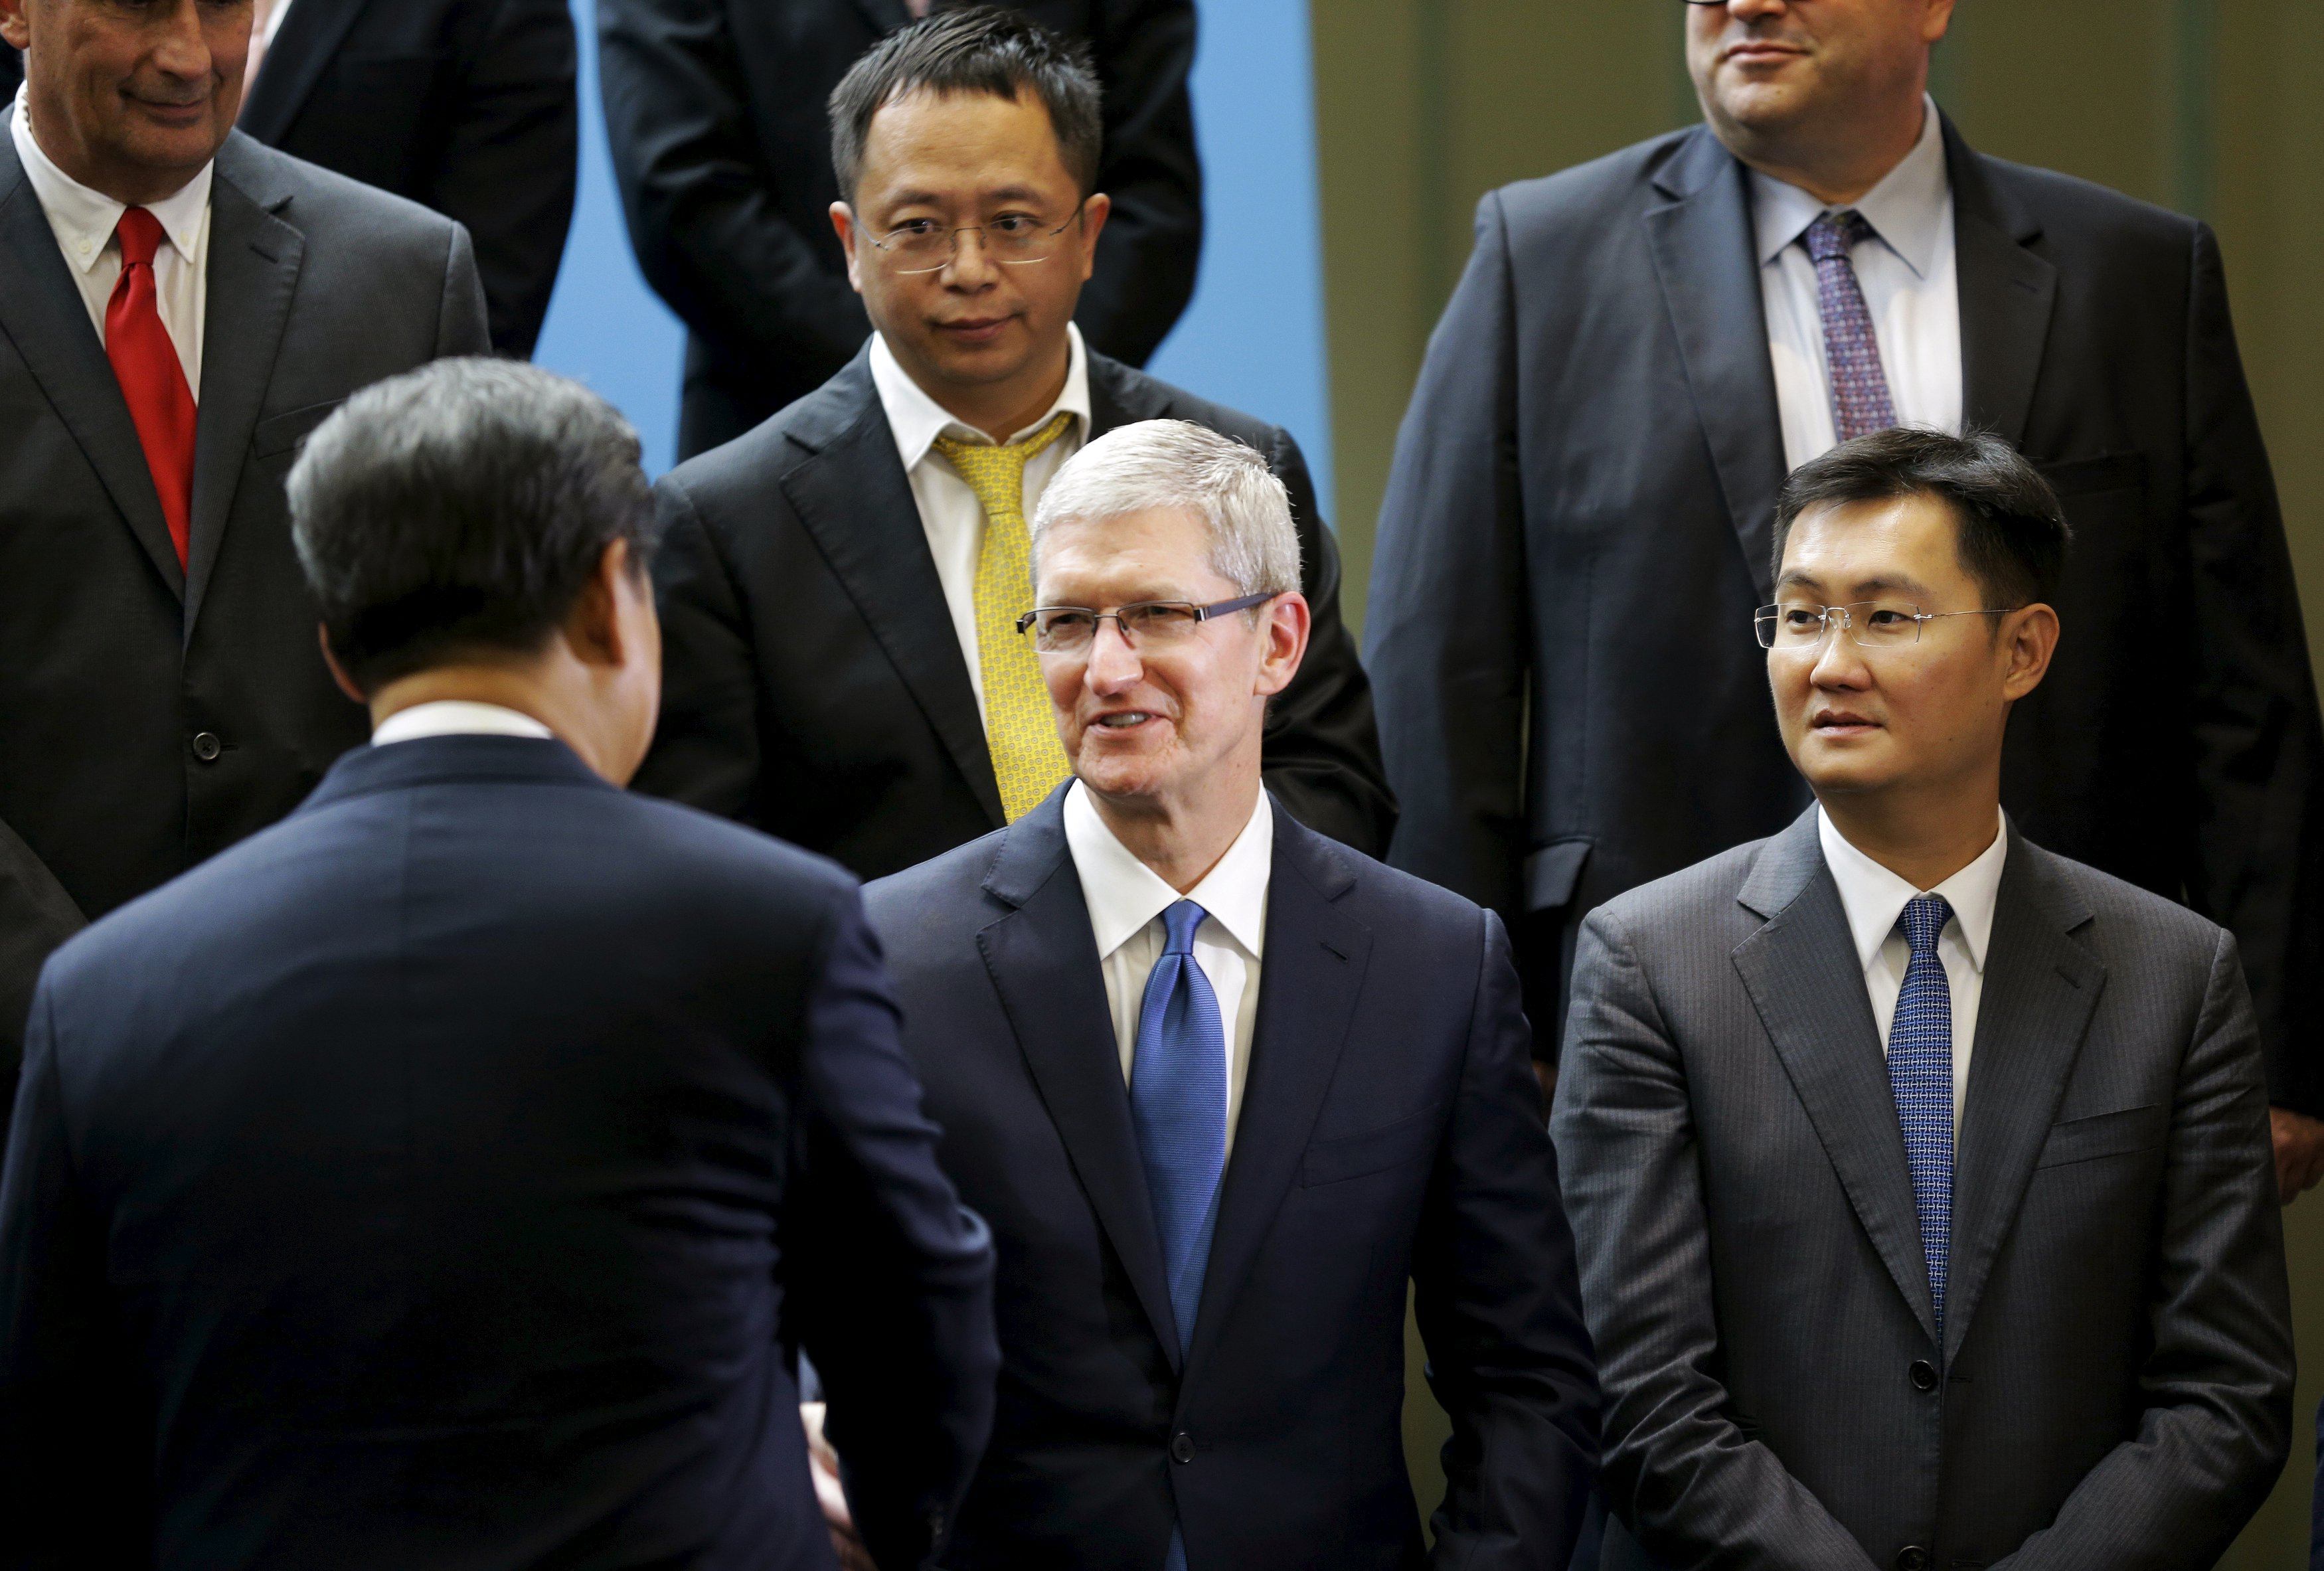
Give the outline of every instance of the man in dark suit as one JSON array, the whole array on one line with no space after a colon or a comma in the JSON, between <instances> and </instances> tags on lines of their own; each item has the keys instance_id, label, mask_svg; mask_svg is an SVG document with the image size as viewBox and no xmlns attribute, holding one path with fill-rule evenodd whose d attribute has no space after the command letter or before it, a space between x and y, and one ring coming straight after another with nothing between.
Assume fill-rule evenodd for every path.
<instances>
[{"instance_id":1,"label":"man in dark suit","mask_svg":"<svg viewBox=\"0 0 2324 1571\"><path fill-rule=\"evenodd\" d=\"M1384 506L1367 632L1392 781L1404 809L1395 860L1509 917L1536 1001L1556 999L1582 916L1620 892L1784 825L1803 805L1740 631L1767 599L1772 499L1785 473L1845 436L1897 422L1997 430L2044 470L2082 540L2060 593L2070 638L2050 680L2018 710L2003 799L2036 842L2190 904L2236 932L2255 990L2287 1195L2324 1176L2324 1058L2314 1027L2324 991L2324 740L2277 503L2229 321L2218 245L2206 226L2075 180L1977 154L1923 97L1930 47L1946 28L1952 0L1808 5L1738 0L1689 8L1689 53L1709 124L1484 199L1469 271L1432 344Z\"/></svg>"},{"instance_id":2,"label":"man in dark suit","mask_svg":"<svg viewBox=\"0 0 2324 1571\"><path fill-rule=\"evenodd\" d=\"M687 457L731 440L824 384L855 357L872 325L848 286L848 262L826 218L833 203L853 197L834 171L825 107L835 86L879 39L930 13L929 0L599 0L604 97L614 164L637 254L647 279L690 328L678 449ZM1077 315L1097 349L1129 365L1142 365L1168 334L1194 291L1202 237L1201 176L1186 84L1196 45L1194 0L1029 0L1010 8L1084 48L1103 88L1102 145L1093 189L1109 193L1114 212Z\"/></svg>"},{"instance_id":3,"label":"man in dark suit","mask_svg":"<svg viewBox=\"0 0 2324 1571\"><path fill-rule=\"evenodd\" d=\"M1499 919L1315 834L1268 797L1260 774L1265 708L1292 681L1310 629L1286 490L1251 450L1200 426L1167 420L1123 427L1084 449L1044 494L1035 533L1039 604L1028 621L1074 780L1010 827L866 891L904 997L907 1040L943 1132L942 1159L996 1234L1002 1373L995 1430L944 1564L962 1569L1076 1566L1093 1571L1350 1571L1427 1565L1563 1571L1575 1546L1595 1456L1596 1395L1554 1156L1528 1069L1530 1034ZM1399 1440L1409 1284L1438 1397L1454 1421L1433 1554L1425 1550Z\"/></svg>"},{"instance_id":4,"label":"man in dark suit","mask_svg":"<svg viewBox=\"0 0 2324 1571\"><path fill-rule=\"evenodd\" d=\"M1781 736L1818 801L1789 828L1620 896L1584 921L1554 1117L1607 1408L1608 1570L1676 1566L2206 1569L2262 1502L2283 1466L2291 1428L2292 1335L2260 1051L2233 936L2182 906L2037 846L2000 809L2005 731L2052 667L2066 522L2042 476L1998 437L1894 430L1845 444L1794 474L1772 518L1775 603L1758 623Z\"/></svg>"},{"instance_id":5,"label":"man in dark suit","mask_svg":"<svg viewBox=\"0 0 2324 1571\"><path fill-rule=\"evenodd\" d=\"M1271 710L1266 762L1271 788L1295 817L1362 850L1384 846L1391 819L1363 673L1339 614L1339 559L1297 448L1287 434L1158 383L1089 349L1071 319L1112 209L1093 189L1099 136L1096 82L1056 39L1007 10L945 13L890 37L857 66L833 99L834 154L851 196L831 211L877 334L856 359L814 394L736 442L678 467L660 485L669 543L657 566L668 652L664 718L640 783L828 854L867 878L901 870L1003 825L1041 800L1068 773L1017 617L1031 605L1022 531L1049 476L1085 442L1125 423L1161 417L1192 420L1256 447L1291 488L1314 632L1305 668Z\"/></svg>"},{"instance_id":6,"label":"man in dark suit","mask_svg":"<svg viewBox=\"0 0 2324 1571\"><path fill-rule=\"evenodd\" d=\"M43 975L0 1200L0 1565L17 1569L599 1566L808 1571L832 1565L798 1416L793 1354L809 1350L832 1396L855 1520L881 1567L918 1566L939 1542L989 1428L995 1366L990 1235L939 1172L886 978L853 883L839 869L728 824L618 790L647 746L659 687L650 578L652 510L634 433L595 395L529 366L463 359L366 390L318 433L292 477L300 541L335 665L378 723L294 816L72 939Z\"/></svg>"},{"instance_id":7,"label":"man in dark suit","mask_svg":"<svg viewBox=\"0 0 2324 1571\"><path fill-rule=\"evenodd\" d=\"M540 331L565 250L576 195L578 157L576 37L569 0L255 0L265 42L240 118L241 130L272 147L423 205L464 225L471 234L487 301L492 346L501 355L529 357Z\"/></svg>"},{"instance_id":8,"label":"man in dark suit","mask_svg":"<svg viewBox=\"0 0 2324 1571\"><path fill-rule=\"evenodd\" d=\"M313 647L313 606L290 547L281 484L300 440L351 391L435 357L486 348L483 302L466 233L436 215L278 154L234 132L250 12L236 6L124 7L82 0L0 0L0 41L28 48L29 76L0 148L0 817L81 914L94 919L287 812L364 733L362 711L338 693ZM12 929L2 950L42 929Z\"/></svg>"}]
</instances>

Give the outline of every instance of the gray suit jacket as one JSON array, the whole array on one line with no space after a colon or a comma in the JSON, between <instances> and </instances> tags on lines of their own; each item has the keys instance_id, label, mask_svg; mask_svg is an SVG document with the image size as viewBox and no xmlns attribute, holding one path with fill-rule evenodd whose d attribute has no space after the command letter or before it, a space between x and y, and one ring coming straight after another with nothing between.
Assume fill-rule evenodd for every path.
<instances>
[{"instance_id":1,"label":"gray suit jacket","mask_svg":"<svg viewBox=\"0 0 2324 1571\"><path fill-rule=\"evenodd\" d=\"M2233 938L2186 910L2012 836L1991 939L1957 1152L1946 1322L1937 1336L1903 1141L1866 987L1812 811L1777 837L1739 847L1615 900L1583 923L1554 1123L1606 1398L1605 1480L1614 1511L1602 1566L1923 1571L1973 1566L2189 1571L2211 1566L2267 1492L2288 1454L2292 1364L2288 1295L2258 1049Z\"/></svg>"}]
</instances>

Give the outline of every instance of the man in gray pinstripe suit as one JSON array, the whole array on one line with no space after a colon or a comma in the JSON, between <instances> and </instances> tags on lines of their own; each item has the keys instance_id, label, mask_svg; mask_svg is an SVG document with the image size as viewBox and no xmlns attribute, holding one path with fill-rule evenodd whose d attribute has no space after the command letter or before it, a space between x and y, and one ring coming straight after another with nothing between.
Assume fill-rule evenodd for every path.
<instances>
[{"instance_id":1,"label":"man in gray pinstripe suit","mask_svg":"<svg viewBox=\"0 0 2324 1571\"><path fill-rule=\"evenodd\" d=\"M1583 926L1554 1120L1606 1400L1607 1567L2195 1570L2211 1566L2267 1492L2288 1453L2292 1351L2262 1064L2233 938L2185 909L2025 842L1999 810L2000 761L2009 710L2042 681L2061 631L2052 605L2068 532L2046 484L1997 438L1895 430L1846 444L1794 474L1777 508L1775 602L1757 619L1785 745L1819 800L1793 827L1615 900ZM2156 661L2174 658L2176 628L2151 628Z\"/></svg>"}]
</instances>

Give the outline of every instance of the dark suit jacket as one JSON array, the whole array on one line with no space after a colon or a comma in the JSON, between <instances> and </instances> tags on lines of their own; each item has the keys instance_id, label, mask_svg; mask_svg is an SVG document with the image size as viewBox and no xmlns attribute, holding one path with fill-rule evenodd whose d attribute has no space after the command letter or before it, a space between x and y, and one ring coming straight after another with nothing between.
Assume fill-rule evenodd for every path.
<instances>
[{"instance_id":1,"label":"dark suit jacket","mask_svg":"<svg viewBox=\"0 0 2324 1571\"><path fill-rule=\"evenodd\" d=\"M484 307L466 232L435 214L273 152L235 133L216 159L206 335L191 512L190 571L181 571L127 407L44 215L6 137L0 142L0 814L84 913L95 919L290 811L340 753L367 737L367 715L335 688L317 649L317 613L290 543L282 483L301 439L355 390L438 356L486 350Z\"/></svg>"},{"instance_id":2,"label":"dark suit jacket","mask_svg":"<svg viewBox=\"0 0 2324 1571\"><path fill-rule=\"evenodd\" d=\"M1749 613L1772 598L1771 509L1785 467L1742 167L1700 127L1485 198L1470 268L1433 342L1384 504L1367 630L1392 781L1405 808L1396 860L1509 915L1536 1000L1555 997L1582 916L1616 893L1784 826L1807 800L1775 730ZM2250 970L2276 1101L2324 1114L2324 1058L2307 1022L2324 1006L2324 741L2276 498L2229 322L2217 245L2205 226L2075 180L1977 155L1949 127L1968 417L2014 441L2050 476L2076 534L2059 604L2065 633L2048 680L2015 712L2003 799L2035 841L2201 910L2236 931Z\"/></svg>"},{"instance_id":3,"label":"dark suit jacket","mask_svg":"<svg viewBox=\"0 0 2324 1571\"><path fill-rule=\"evenodd\" d=\"M124 1568L654 1566L812 1571L833 1562L808 1477L790 1354L803 1343L831 1391L856 1515L882 1566L918 1565L967 1480L990 1422L994 1370L991 1238L939 1172L884 973L851 880L829 864L704 815L613 790L557 742L462 735L351 753L292 818L90 929L56 955L43 981L0 1205L0 1566Z\"/></svg>"},{"instance_id":4,"label":"dark suit jacket","mask_svg":"<svg viewBox=\"0 0 2324 1571\"><path fill-rule=\"evenodd\" d=\"M0 1110L13 1104L22 1055L23 1030L41 967L51 952L85 924L80 911L43 864L5 823L0 823ZM0 1123L0 1152L5 1152L5 1124Z\"/></svg>"},{"instance_id":5,"label":"dark suit jacket","mask_svg":"<svg viewBox=\"0 0 2324 1571\"><path fill-rule=\"evenodd\" d=\"M656 561L665 650L665 700L654 750L638 778L641 787L728 815L832 856L866 878L893 873L976 838L1005 822L982 720L913 495L864 356L823 388L738 442L678 467L658 488L666 534ZM1314 629L1303 671L1270 710L1265 757L1269 787L1307 824L1368 852L1385 845L1395 811L1381 778L1366 679L1339 613L1340 562L1297 447L1287 433L1204 402L1094 354L1089 364L1093 435L1152 417L1189 420L1249 443L1265 455L1292 495Z\"/></svg>"},{"instance_id":6,"label":"dark suit jacket","mask_svg":"<svg viewBox=\"0 0 2324 1571\"><path fill-rule=\"evenodd\" d=\"M1608 1569L1685 1566L2195 1571L2213 1565L2275 1482L2289 1446L2293 1344L2260 1058L2233 938L2185 909L2009 835L1958 1135L1944 1323L1938 1335L1898 1115L1854 941L1810 812L1784 831L1616 899L1584 923L1554 1120L1607 1404Z\"/></svg>"},{"instance_id":7,"label":"dark suit jacket","mask_svg":"<svg viewBox=\"0 0 2324 1571\"><path fill-rule=\"evenodd\" d=\"M268 52L241 118L244 132L284 152L420 203L464 225L470 232L488 304L492 345L502 355L528 357L540 333L567 243L578 176L575 28L567 0L297 0Z\"/></svg>"},{"instance_id":8,"label":"dark suit jacket","mask_svg":"<svg viewBox=\"0 0 2324 1571\"><path fill-rule=\"evenodd\" d=\"M1278 806L1256 1030L1200 1310L1182 1361L1089 916L1063 828L1061 790L1013 827L867 890L867 908L895 963L911 1051L941 1128L943 1162L996 1234L1002 1374L995 1430L945 1563L964 1571L1154 1571L1178 1521L1191 1565L1218 1571L1338 1571L1433 1566L1563 1569L1575 1544L1595 1454L1596 1394L1552 1151L1527 1067L1529 1040L1500 923L1463 900L1396 873L1303 827ZM1400 1442L1407 1281L1414 1285L1435 1391L1455 1421L1434 1556L1425 1554Z\"/></svg>"},{"instance_id":9,"label":"dark suit jacket","mask_svg":"<svg viewBox=\"0 0 2324 1571\"><path fill-rule=\"evenodd\" d=\"M827 210L841 197L832 162L825 101L849 69L878 39L910 20L905 0L599 0L603 90L614 168L643 273L690 329L679 452L692 457L736 438L827 381L853 357L872 329L850 286ZM1186 82L1196 44L1194 0L1025 0L1013 8L1090 51L1104 92L1104 147L1098 184L1115 202L1077 318L1095 348L1141 365L1168 334L1194 290L1202 236L1201 178Z\"/></svg>"}]
</instances>

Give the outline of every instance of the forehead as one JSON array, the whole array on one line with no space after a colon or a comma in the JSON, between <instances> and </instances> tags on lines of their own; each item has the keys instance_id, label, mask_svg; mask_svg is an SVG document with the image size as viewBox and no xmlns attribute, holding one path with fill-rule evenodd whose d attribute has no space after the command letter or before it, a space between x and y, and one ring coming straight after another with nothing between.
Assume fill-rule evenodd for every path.
<instances>
[{"instance_id":1,"label":"forehead","mask_svg":"<svg viewBox=\"0 0 2324 1571\"><path fill-rule=\"evenodd\" d=\"M1938 592L1965 588L1969 580L1960 560L1960 522L1952 505L1936 497L1915 495L1874 502L1836 504L1812 507L1795 521L1785 541L1781 576L1782 583L1837 592L1874 592L1894 587L1919 587Z\"/></svg>"},{"instance_id":2,"label":"forehead","mask_svg":"<svg viewBox=\"0 0 2324 1571\"><path fill-rule=\"evenodd\" d=\"M1038 576L1045 600L1050 588L1116 588L1163 597L1209 592L1227 587L1211 565L1209 524L1197 513L1165 507L1101 518L1065 520L1044 531L1038 552Z\"/></svg>"},{"instance_id":3,"label":"forehead","mask_svg":"<svg viewBox=\"0 0 2324 1571\"><path fill-rule=\"evenodd\" d=\"M980 91L939 92L919 88L890 99L875 112L866 132L862 181L865 195L972 196L1014 188L1073 188L1047 107L1028 90L1011 99Z\"/></svg>"}]
</instances>

